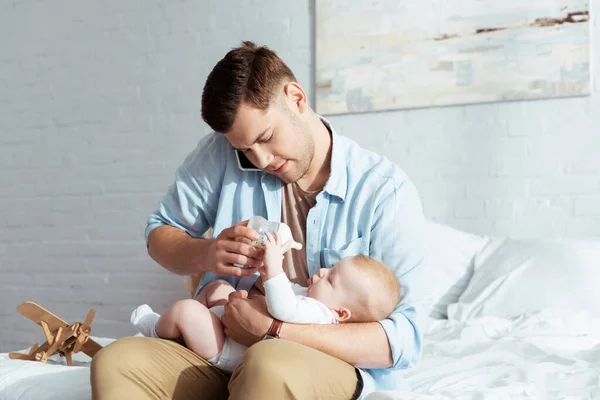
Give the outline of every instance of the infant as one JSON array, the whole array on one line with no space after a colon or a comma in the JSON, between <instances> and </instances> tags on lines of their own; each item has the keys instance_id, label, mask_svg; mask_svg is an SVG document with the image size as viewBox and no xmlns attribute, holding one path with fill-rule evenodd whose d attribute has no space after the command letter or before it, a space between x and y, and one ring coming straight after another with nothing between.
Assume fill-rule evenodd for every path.
<instances>
[{"instance_id":1,"label":"infant","mask_svg":"<svg viewBox=\"0 0 600 400\"><path fill-rule=\"evenodd\" d=\"M382 263L364 255L346 257L330 268L322 268L308 280L309 286L305 287L290 282L283 270L282 264L284 255L290 248L299 248L298 243L289 240L283 243L278 232L265 232L265 240L260 244L264 249L263 266L259 270L265 290L266 305L271 316L284 322L314 324L329 324L378 321L387 318L401 300L400 286L394 274ZM231 373L241 361L246 347L225 336L221 322L224 306L228 301L229 294L236 290L227 282L218 280L206 285L196 298L178 301L159 317L148 305L141 305L131 314L131 322L144 336L171 339L183 338L187 347L221 370Z\"/></svg>"}]
</instances>

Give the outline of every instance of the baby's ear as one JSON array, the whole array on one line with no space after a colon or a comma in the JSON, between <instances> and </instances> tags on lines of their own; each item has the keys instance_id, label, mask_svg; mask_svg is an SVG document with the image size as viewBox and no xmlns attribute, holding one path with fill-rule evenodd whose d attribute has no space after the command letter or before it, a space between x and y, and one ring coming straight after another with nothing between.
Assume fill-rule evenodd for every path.
<instances>
[{"instance_id":1,"label":"baby's ear","mask_svg":"<svg viewBox=\"0 0 600 400\"><path fill-rule=\"evenodd\" d=\"M351 317L351 311L348 309L344 307L336 309L332 309L333 312L337 321L341 323L341 322L345 322L349 320Z\"/></svg>"}]
</instances>

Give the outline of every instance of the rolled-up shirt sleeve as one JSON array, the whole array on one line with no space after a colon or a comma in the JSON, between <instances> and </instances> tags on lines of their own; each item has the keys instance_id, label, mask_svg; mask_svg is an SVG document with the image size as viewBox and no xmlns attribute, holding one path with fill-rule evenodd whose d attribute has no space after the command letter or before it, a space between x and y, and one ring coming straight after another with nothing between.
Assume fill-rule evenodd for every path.
<instances>
[{"instance_id":1,"label":"rolled-up shirt sleeve","mask_svg":"<svg viewBox=\"0 0 600 400\"><path fill-rule=\"evenodd\" d=\"M402 288L402 299L394 311L387 319L379 321L386 333L391 349L393 362L392 369L404 369L414 366L421 357L422 343L422 335L425 319L424 311L418 302L416 294L410 290L415 290L425 263L425 249L424 220L421 202L416 189L408 179L389 190L376 209L371 231L370 255L380 260L391 269L397 277Z\"/></svg>"},{"instance_id":2,"label":"rolled-up shirt sleeve","mask_svg":"<svg viewBox=\"0 0 600 400\"><path fill-rule=\"evenodd\" d=\"M166 193L159 201L157 209L149 215L145 231L145 239L147 245L150 232L160 226L169 225L180 229L193 237L201 237L212 225L216 217L216 213L222 177L225 166L223 162L224 157L218 155L222 151L221 146L216 142L215 133L201 139L195 149L189 154L181 165L176 169L174 181L169 187Z\"/></svg>"}]
</instances>

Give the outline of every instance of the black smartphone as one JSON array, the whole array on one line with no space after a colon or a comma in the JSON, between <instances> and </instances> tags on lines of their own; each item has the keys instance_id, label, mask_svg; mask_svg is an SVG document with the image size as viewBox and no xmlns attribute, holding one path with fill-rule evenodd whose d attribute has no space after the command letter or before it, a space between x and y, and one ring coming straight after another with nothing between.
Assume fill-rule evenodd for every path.
<instances>
[{"instance_id":1,"label":"black smartphone","mask_svg":"<svg viewBox=\"0 0 600 400\"><path fill-rule=\"evenodd\" d=\"M245 171L260 171L260 169L250 162L250 161L245 155L242 151L236 150L235 150L239 168Z\"/></svg>"}]
</instances>

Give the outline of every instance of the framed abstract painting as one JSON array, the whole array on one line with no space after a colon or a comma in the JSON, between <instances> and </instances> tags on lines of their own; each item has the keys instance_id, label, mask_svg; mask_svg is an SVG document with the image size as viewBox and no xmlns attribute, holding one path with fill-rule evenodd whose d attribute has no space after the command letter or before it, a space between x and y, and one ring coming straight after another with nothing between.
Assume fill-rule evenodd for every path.
<instances>
[{"instance_id":1,"label":"framed abstract painting","mask_svg":"<svg viewBox=\"0 0 600 400\"><path fill-rule=\"evenodd\" d=\"M315 59L316 111L324 115L461 104L588 95L591 91L589 1L581 0L504 0L434 0L404 1L390 0L364 1L316 0L316 54Z\"/></svg>"}]
</instances>

